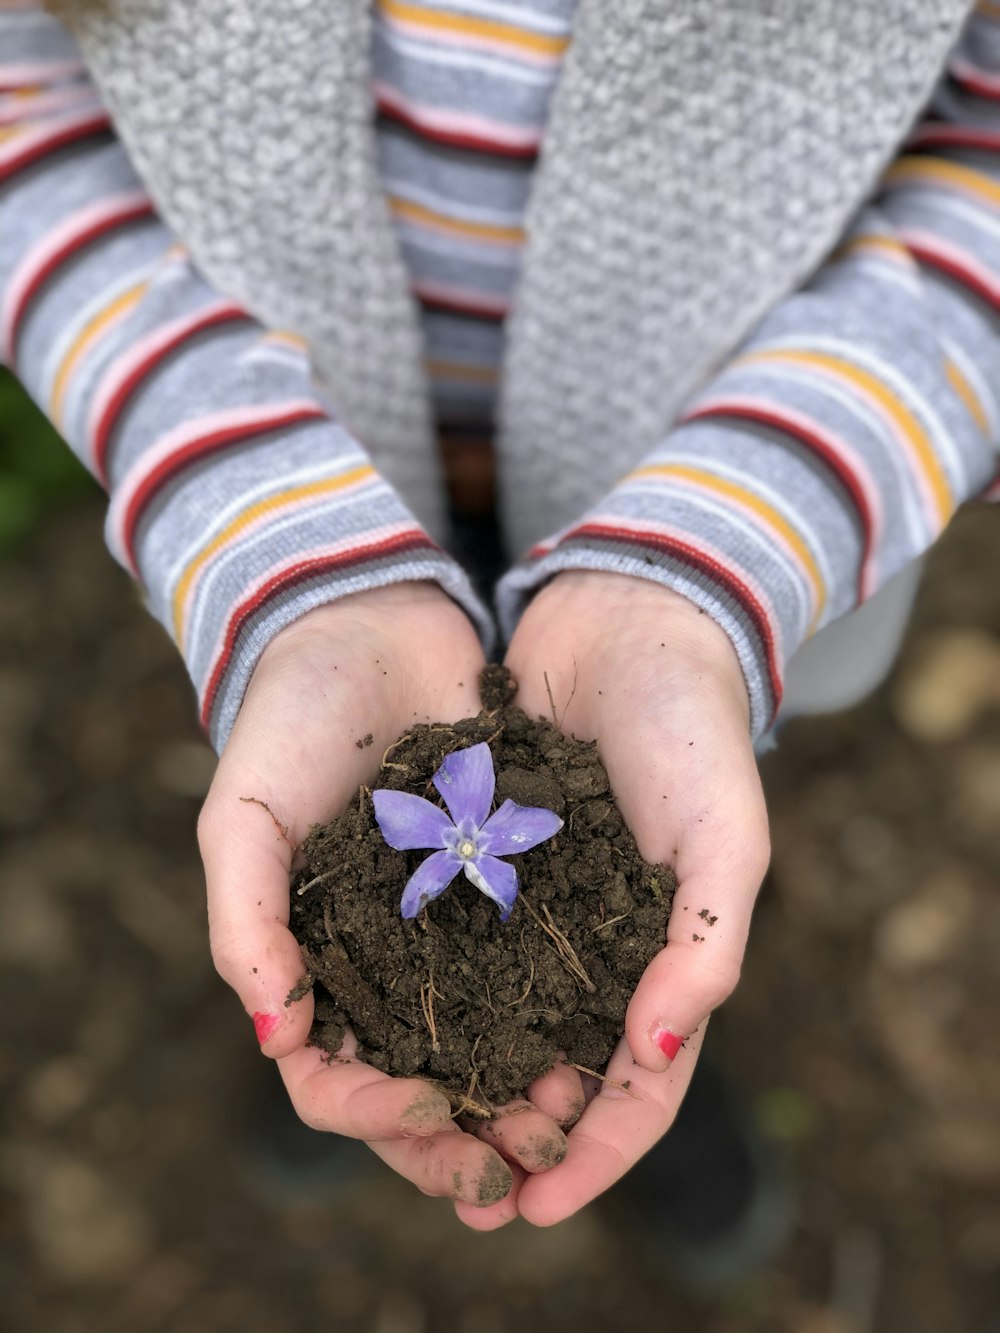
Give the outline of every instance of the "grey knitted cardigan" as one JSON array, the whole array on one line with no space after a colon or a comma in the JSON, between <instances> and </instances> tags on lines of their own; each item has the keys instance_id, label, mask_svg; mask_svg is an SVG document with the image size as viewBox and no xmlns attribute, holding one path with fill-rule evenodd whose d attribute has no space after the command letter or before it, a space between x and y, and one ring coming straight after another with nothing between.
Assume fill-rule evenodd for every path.
<instances>
[{"instance_id":1,"label":"grey knitted cardigan","mask_svg":"<svg viewBox=\"0 0 1000 1333\"><path fill-rule=\"evenodd\" d=\"M514 553L579 515L663 435L684 403L768 308L805 279L840 236L924 104L970 8L969 0L672 0L581 0L570 51L556 92L528 215L529 242L509 333L499 449L503 517ZM440 483L421 368L417 319L377 174L369 83L370 0L108 0L76 14L76 31L129 152L160 210L209 278L267 324L294 328L310 341L317 374L339 413L432 532L441 530Z\"/></svg>"}]
</instances>

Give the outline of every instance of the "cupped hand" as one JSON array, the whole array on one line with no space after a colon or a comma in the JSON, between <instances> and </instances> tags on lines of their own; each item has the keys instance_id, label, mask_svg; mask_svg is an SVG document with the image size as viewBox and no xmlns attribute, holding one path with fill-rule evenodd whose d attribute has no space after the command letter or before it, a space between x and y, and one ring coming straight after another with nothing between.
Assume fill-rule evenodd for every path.
<instances>
[{"instance_id":1,"label":"cupped hand","mask_svg":"<svg viewBox=\"0 0 1000 1333\"><path fill-rule=\"evenodd\" d=\"M327 821L347 806L362 784L371 782L385 749L415 721L453 721L479 711L477 680L484 662L481 647L465 613L433 584L407 583L355 595L308 613L276 636L258 663L199 820L199 841L206 873L212 956L221 975L235 989L253 1022L263 1051L277 1061L294 1107L312 1127L363 1139L398 1172L426 1193L456 1198L468 1205L472 1225L494 1227L515 1214L517 1185L537 1166L537 1142L543 1137L565 1146L557 1121L570 1119L581 1094L577 1077L552 1076L541 1086L536 1102L477 1137L460 1131L444 1094L422 1079L392 1078L357 1060L351 1035L336 1063L306 1043L314 1012L311 993L289 1004L288 996L304 972L299 947L289 930L289 877L295 849L313 824Z\"/></svg>"},{"instance_id":2,"label":"cupped hand","mask_svg":"<svg viewBox=\"0 0 1000 1333\"><path fill-rule=\"evenodd\" d=\"M654 583L617 574L570 572L558 575L532 600L511 642L507 662L520 687L517 701L531 716L550 715L553 699L561 729L582 739L596 739L620 807L645 860L672 866L679 880L664 949L650 962L629 1004L623 1040L610 1060L605 1081L568 1137L568 1157L546 1175L532 1178L519 1190L518 1209L528 1221L545 1226L569 1216L617 1180L659 1139L674 1119L693 1072L709 1013L731 993L739 976L753 904L770 856L767 817L749 733L747 695L739 662L726 634L690 601Z\"/></svg>"}]
</instances>

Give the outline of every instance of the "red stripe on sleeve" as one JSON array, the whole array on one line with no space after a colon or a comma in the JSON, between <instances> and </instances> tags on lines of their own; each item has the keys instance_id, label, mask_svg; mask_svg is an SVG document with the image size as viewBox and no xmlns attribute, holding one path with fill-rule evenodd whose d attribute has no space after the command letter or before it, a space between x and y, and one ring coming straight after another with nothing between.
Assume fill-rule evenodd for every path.
<instances>
[{"instance_id":1,"label":"red stripe on sleeve","mask_svg":"<svg viewBox=\"0 0 1000 1333\"><path fill-rule=\"evenodd\" d=\"M918 239L911 234L903 232L902 237L908 249L919 262L942 273L955 281L988 304L995 311L1000 311L1000 286L961 261L960 257L953 252L945 252Z\"/></svg>"},{"instance_id":2,"label":"red stripe on sleeve","mask_svg":"<svg viewBox=\"0 0 1000 1333\"><path fill-rule=\"evenodd\" d=\"M144 478L129 502L123 518L123 544L131 568L137 575L134 546L136 530L144 512L160 490L187 467L231 445L239 444L271 431L308 421L326 419L326 413L318 406L314 408L300 408L272 413L255 422L219 428L191 441L163 460Z\"/></svg>"},{"instance_id":3,"label":"red stripe on sleeve","mask_svg":"<svg viewBox=\"0 0 1000 1333\"><path fill-rule=\"evenodd\" d=\"M0 162L0 183L7 181L19 172L36 163L51 154L79 141L110 131L111 127L110 117L103 110L75 123L58 127L43 138L32 135L29 143Z\"/></svg>"},{"instance_id":4,"label":"red stripe on sleeve","mask_svg":"<svg viewBox=\"0 0 1000 1333\"><path fill-rule=\"evenodd\" d=\"M391 555L400 555L419 550L438 551L436 544L422 531L416 529L393 536L380 543L357 547L334 555L300 561L275 574L256 591L237 605L228 622L222 651L211 674L206 690L200 715L202 726L208 731L220 684L229 665L240 634L251 617L263 608L269 599L317 577Z\"/></svg>"},{"instance_id":5,"label":"red stripe on sleeve","mask_svg":"<svg viewBox=\"0 0 1000 1333\"><path fill-rule=\"evenodd\" d=\"M107 458L110 440L123 408L145 378L170 355L195 336L214 327L251 318L241 307L232 304L213 307L202 316L181 321L150 349L149 353L133 366L109 396L94 427L91 446L94 470L102 483L107 487Z\"/></svg>"},{"instance_id":6,"label":"red stripe on sleeve","mask_svg":"<svg viewBox=\"0 0 1000 1333\"><path fill-rule=\"evenodd\" d=\"M513 144L468 132L441 129L430 126L403 108L383 98L376 98L377 109L380 115L405 127L427 141L452 147L482 152L500 157L532 160L538 156L538 143L522 144Z\"/></svg>"},{"instance_id":7,"label":"red stripe on sleeve","mask_svg":"<svg viewBox=\"0 0 1000 1333\"><path fill-rule=\"evenodd\" d=\"M751 421L771 427L791 436L807 447L835 476L851 499L862 529L863 543L857 594L857 605L861 604L869 594L868 583L868 570L874 555L874 536L876 524L864 487L842 456L818 430L812 430L802 421L790 419L775 409L759 407L748 404L724 404L716 403L704 409L696 409L682 418L684 422L716 418Z\"/></svg>"},{"instance_id":8,"label":"red stripe on sleeve","mask_svg":"<svg viewBox=\"0 0 1000 1333\"><path fill-rule=\"evenodd\" d=\"M148 199L122 206L118 211L105 214L92 223L67 238L65 242L44 259L18 296L17 303L10 316L8 338L8 362L13 371L16 367L18 337L27 311L32 301L61 265L92 243L114 231L139 220L153 216L153 206Z\"/></svg>"},{"instance_id":9,"label":"red stripe on sleeve","mask_svg":"<svg viewBox=\"0 0 1000 1333\"><path fill-rule=\"evenodd\" d=\"M752 622L765 651L767 670L773 698L772 720L779 707L783 691L776 655L773 632L764 609L752 591L733 571L703 551L679 539L662 533L615 527L608 524L586 523L572 529L563 536L561 544L575 540L595 540L645 546L662 551L710 577L738 602Z\"/></svg>"}]
</instances>

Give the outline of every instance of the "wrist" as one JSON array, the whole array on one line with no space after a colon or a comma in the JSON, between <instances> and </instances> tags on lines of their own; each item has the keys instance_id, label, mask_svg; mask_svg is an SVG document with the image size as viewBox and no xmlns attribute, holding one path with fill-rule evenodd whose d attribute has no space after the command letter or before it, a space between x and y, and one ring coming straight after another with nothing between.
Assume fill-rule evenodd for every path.
<instances>
[{"instance_id":1,"label":"wrist","mask_svg":"<svg viewBox=\"0 0 1000 1333\"><path fill-rule=\"evenodd\" d=\"M478 645L474 626L465 611L435 582L428 580L400 582L347 595L308 611L276 634L262 655L261 661L272 661L289 653L297 654L310 643L369 633L404 639L411 635L452 634Z\"/></svg>"},{"instance_id":2,"label":"wrist","mask_svg":"<svg viewBox=\"0 0 1000 1333\"><path fill-rule=\"evenodd\" d=\"M749 719L749 700L745 677L735 647L723 627L687 597L660 584L627 574L594 570L566 570L555 575L535 596L524 613L518 632L531 637L544 636L570 642L577 654L617 660L661 647L669 653L664 662L665 673L675 682L682 676L708 676L729 695L741 715Z\"/></svg>"}]
</instances>

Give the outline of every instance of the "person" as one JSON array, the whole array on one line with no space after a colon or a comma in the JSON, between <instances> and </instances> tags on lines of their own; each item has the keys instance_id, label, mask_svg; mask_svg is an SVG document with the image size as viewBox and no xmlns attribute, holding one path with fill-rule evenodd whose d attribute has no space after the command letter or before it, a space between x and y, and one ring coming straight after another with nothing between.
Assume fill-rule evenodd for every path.
<instances>
[{"instance_id":1,"label":"person","mask_svg":"<svg viewBox=\"0 0 1000 1333\"><path fill-rule=\"evenodd\" d=\"M964 500L987 494L996 482L1000 6L945 0L839 6L832 0L783 16L770 4L599 7L584 0L396 0L267 8L236 0L209 19L188 0L93 0L68 7L75 36L29 0L0 3L0 353L110 493L107 539L183 652L220 764L199 824L214 962L238 994L306 1123L360 1139L423 1192L451 1196L464 1223L486 1231L519 1216L544 1226L568 1217L619 1178L669 1127L690 1080L709 1015L735 986L769 846L755 753L780 718L785 671L800 709L837 696L797 654L850 642L834 690L861 689L904 616L916 562ZM391 1080L352 1058L330 1066L306 1043L313 1002L284 1003L302 968L287 922L291 846L346 803L378 754L415 718L452 720L472 711L491 620L462 567L441 548L447 521L424 384L429 383L458 508L488 509L491 455L478 440L495 432L506 550L522 557L500 581L497 603L523 708L548 713L547 679L568 732L597 739L620 804L645 858L675 866L679 907L709 908L718 923L695 942L678 912L633 997L606 1084L586 1102L577 1072L561 1065L529 1090L530 1106L466 1135L408 1079ZM510 1164L511 1187L501 1201L477 1207L477 1185L499 1154ZM541 1134L565 1159L542 1172L529 1144Z\"/></svg>"}]
</instances>

